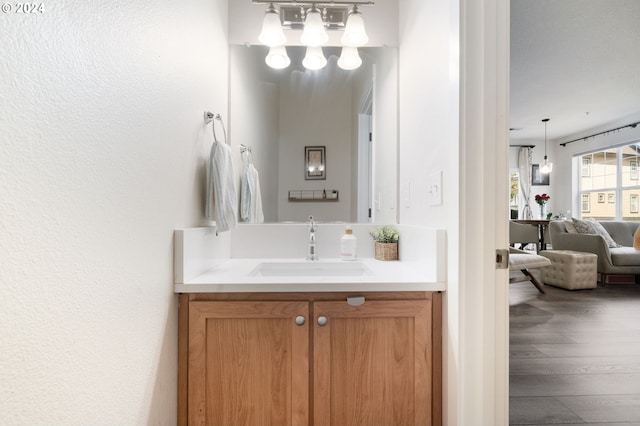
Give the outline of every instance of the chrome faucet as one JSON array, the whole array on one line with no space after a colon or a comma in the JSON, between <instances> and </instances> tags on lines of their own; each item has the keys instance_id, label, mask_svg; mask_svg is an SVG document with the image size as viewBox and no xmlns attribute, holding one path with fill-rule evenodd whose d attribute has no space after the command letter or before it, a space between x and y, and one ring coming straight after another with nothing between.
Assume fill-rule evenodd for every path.
<instances>
[{"instance_id":1,"label":"chrome faucet","mask_svg":"<svg viewBox=\"0 0 640 426\"><path fill-rule=\"evenodd\" d=\"M318 259L316 248L316 243L315 234L317 227L316 223L314 221L313 216L309 216L309 226L308 224L309 232L308 248L307 253L306 260L314 261Z\"/></svg>"}]
</instances>

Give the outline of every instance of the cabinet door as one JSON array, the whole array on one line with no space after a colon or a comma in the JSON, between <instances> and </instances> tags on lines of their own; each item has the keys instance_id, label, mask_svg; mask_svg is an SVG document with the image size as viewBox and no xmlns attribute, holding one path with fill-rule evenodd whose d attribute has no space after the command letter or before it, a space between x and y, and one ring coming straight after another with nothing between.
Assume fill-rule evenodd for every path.
<instances>
[{"instance_id":1,"label":"cabinet door","mask_svg":"<svg viewBox=\"0 0 640 426\"><path fill-rule=\"evenodd\" d=\"M309 302L232 302L204 301L190 303L189 310L188 425L307 425L309 421ZM300 325L296 320L299 316L304 318L304 324Z\"/></svg>"},{"instance_id":2,"label":"cabinet door","mask_svg":"<svg viewBox=\"0 0 640 426\"><path fill-rule=\"evenodd\" d=\"M430 425L432 417L432 393L431 300L414 300L410 301L367 301L362 306L352 307L345 302L316 302L313 306L314 315L313 334L314 343L313 388L313 416L315 425L386 425ZM326 325L320 326L318 320L324 322L322 317L326 317Z\"/></svg>"}]
</instances>

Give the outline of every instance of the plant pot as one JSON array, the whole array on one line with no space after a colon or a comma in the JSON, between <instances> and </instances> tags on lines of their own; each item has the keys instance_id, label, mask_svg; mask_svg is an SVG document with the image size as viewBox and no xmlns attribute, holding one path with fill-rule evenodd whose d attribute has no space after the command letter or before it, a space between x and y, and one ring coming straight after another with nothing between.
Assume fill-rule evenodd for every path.
<instances>
[{"instance_id":1,"label":"plant pot","mask_svg":"<svg viewBox=\"0 0 640 426\"><path fill-rule=\"evenodd\" d=\"M375 242L375 259L385 261L398 260L398 243L385 243Z\"/></svg>"}]
</instances>

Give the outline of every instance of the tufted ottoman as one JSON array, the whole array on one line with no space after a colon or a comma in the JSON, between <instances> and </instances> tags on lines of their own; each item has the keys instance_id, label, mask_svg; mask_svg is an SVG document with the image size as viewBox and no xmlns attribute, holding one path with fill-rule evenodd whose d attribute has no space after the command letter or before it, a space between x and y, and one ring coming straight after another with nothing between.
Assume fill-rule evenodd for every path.
<instances>
[{"instance_id":1,"label":"tufted ottoman","mask_svg":"<svg viewBox=\"0 0 640 426\"><path fill-rule=\"evenodd\" d=\"M542 274L542 281L546 284L571 290L593 288L597 287L597 254L567 250L548 250L542 251L538 254L545 257L551 261L551 266L543 269Z\"/></svg>"}]
</instances>

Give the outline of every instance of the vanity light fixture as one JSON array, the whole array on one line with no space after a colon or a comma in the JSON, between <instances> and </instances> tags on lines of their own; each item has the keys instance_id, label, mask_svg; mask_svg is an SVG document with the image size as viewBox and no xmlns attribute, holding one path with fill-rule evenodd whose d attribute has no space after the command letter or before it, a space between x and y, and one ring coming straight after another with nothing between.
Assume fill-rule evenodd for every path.
<instances>
[{"instance_id":1,"label":"vanity light fixture","mask_svg":"<svg viewBox=\"0 0 640 426\"><path fill-rule=\"evenodd\" d=\"M270 3L265 13L261 32L258 38L261 43L269 47L282 46L286 43L286 37L283 31L280 19L279 14L274 7L273 3Z\"/></svg>"},{"instance_id":2,"label":"vanity light fixture","mask_svg":"<svg viewBox=\"0 0 640 426\"><path fill-rule=\"evenodd\" d=\"M544 160L540 168L540 173L544 174L548 174L552 172L553 165L550 161L549 163L546 150L547 144L547 122L551 119L547 118L541 120L544 124L545 130L545 134L544 138L545 144L545 151Z\"/></svg>"},{"instance_id":3,"label":"vanity light fixture","mask_svg":"<svg viewBox=\"0 0 640 426\"><path fill-rule=\"evenodd\" d=\"M362 15L359 11L356 4L354 5L352 10L349 14L344 33L341 39L343 46L356 47L364 46L368 41L368 36L367 36Z\"/></svg>"},{"instance_id":4,"label":"vanity light fixture","mask_svg":"<svg viewBox=\"0 0 640 426\"><path fill-rule=\"evenodd\" d=\"M327 31L341 30L345 32L340 39L343 49L338 65L343 69L350 70L358 68L362 62L356 48L366 45L368 41L362 14L357 6L373 6L375 1L352 1L332 0L325 2L302 2L295 0L286 1L253 0L253 4L268 4L263 21L262 30L258 38L261 43L271 48L265 62L270 66L277 69L286 68L290 63L285 49L286 39L283 28L303 30L299 41L308 48L303 64L307 69L320 69L326 65L326 59L322 52L321 46L326 44L330 38ZM278 5L280 9L279 13L273 5Z\"/></svg>"},{"instance_id":5,"label":"vanity light fixture","mask_svg":"<svg viewBox=\"0 0 640 426\"><path fill-rule=\"evenodd\" d=\"M329 39L329 37L325 30L324 24L320 10L314 4L306 13L306 15L303 32L300 39L303 45L310 47L316 47L325 44Z\"/></svg>"}]
</instances>

